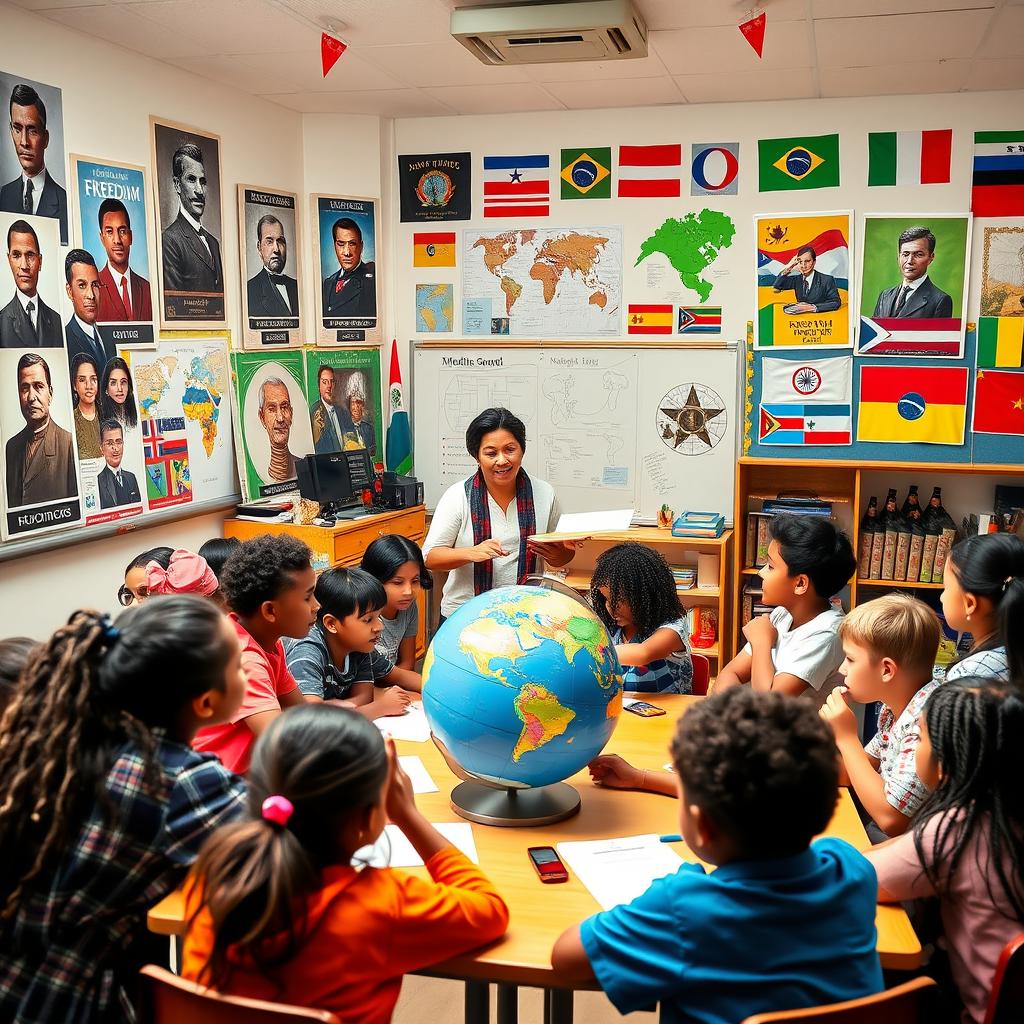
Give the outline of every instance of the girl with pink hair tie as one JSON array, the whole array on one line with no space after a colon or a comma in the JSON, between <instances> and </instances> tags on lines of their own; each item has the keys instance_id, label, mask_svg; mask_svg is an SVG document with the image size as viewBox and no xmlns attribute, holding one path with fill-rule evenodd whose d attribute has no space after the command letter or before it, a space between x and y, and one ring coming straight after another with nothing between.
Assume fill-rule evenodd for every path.
<instances>
[{"instance_id":1,"label":"girl with pink hair tie","mask_svg":"<svg viewBox=\"0 0 1024 1024\"><path fill-rule=\"evenodd\" d=\"M194 594L207 597L216 597L219 590L219 584L216 576L203 557L184 549L176 549L171 555L166 569L160 562L153 560L146 565L146 580L149 596L183 594Z\"/></svg>"}]
</instances>

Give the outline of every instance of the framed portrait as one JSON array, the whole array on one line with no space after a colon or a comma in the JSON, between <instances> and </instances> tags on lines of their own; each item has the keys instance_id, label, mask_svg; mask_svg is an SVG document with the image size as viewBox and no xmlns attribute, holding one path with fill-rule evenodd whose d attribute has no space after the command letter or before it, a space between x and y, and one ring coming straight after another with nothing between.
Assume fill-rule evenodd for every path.
<instances>
[{"instance_id":1,"label":"framed portrait","mask_svg":"<svg viewBox=\"0 0 1024 1024\"><path fill-rule=\"evenodd\" d=\"M980 316L985 317L1013 317L1024 318L1024 219L1016 223L983 227L982 278L980 304Z\"/></svg>"},{"instance_id":2,"label":"framed portrait","mask_svg":"<svg viewBox=\"0 0 1024 1024\"><path fill-rule=\"evenodd\" d=\"M239 257L243 320L243 348L261 350L302 345L303 337L300 297L302 293L300 228L297 210L298 199L295 194L241 183L238 188Z\"/></svg>"},{"instance_id":3,"label":"framed portrait","mask_svg":"<svg viewBox=\"0 0 1024 1024\"><path fill-rule=\"evenodd\" d=\"M319 280L316 290L317 345L380 344L382 333L380 316L381 293L376 244L378 237L378 199L315 194L311 198L316 260Z\"/></svg>"},{"instance_id":4,"label":"framed portrait","mask_svg":"<svg viewBox=\"0 0 1024 1024\"><path fill-rule=\"evenodd\" d=\"M60 244L67 247L69 240L62 93L59 88L0 70L0 95L7 124L6 138L0 146L0 212L23 214L54 219L58 222Z\"/></svg>"},{"instance_id":5,"label":"framed portrait","mask_svg":"<svg viewBox=\"0 0 1024 1024\"><path fill-rule=\"evenodd\" d=\"M70 154L71 175L76 193L74 212L76 246L93 261L83 259L73 281L70 299L77 319L94 325L106 347L153 349L156 343L152 290L154 266L152 221L150 216L148 178L145 167L99 160L92 157Z\"/></svg>"},{"instance_id":6,"label":"framed portrait","mask_svg":"<svg viewBox=\"0 0 1024 1024\"><path fill-rule=\"evenodd\" d=\"M160 299L159 323L162 329L218 329L226 324L225 286L222 253L223 230L220 137L202 130L150 116L151 145L158 232L160 237L159 259Z\"/></svg>"},{"instance_id":7,"label":"framed portrait","mask_svg":"<svg viewBox=\"0 0 1024 1024\"><path fill-rule=\"evenodd\" d=\"M64 257L59 247L59 228L56 219L0 212L0 236L5 242L6 264L0 271L0 349L63 349L65 345L65 324L68 318L65 314L69 306L64 278Z\"/></svg>"},{"instance_id":8,"label":"framed portrait","mask_svg":"<svg viewBox=\"0 0 1024 1024\"><path fill-rule=\"evenodd\" d=\"M383 462L384 444L381 402L381 369L379 348L328 351L306 349L305 360L307 397L314 451L323 453L366 448L372 463Z\"/></svg>"},{"instance_id":9,"label":"framed portrait","mask_svg":"<svg viewBox=\"0 0 1024 1024\"><path fill-rule=\"evenodd\" d=\"M859 307L858 354L876 356L913 356L961 358L964 350L966 292L971 224L970 214L866 214L863 219L862 269Z\"/></svg>"},{"instance_id":10,"label":"framed portrait","mask_svg":"<svg viewBox=\"0 0 1024 1024\"><path fill-rule=\"evenodd\" d=\"M853 219L851 211L816 213L759 215L755 217L756 245L756 296L755 341L757 349L832 348L850 348L853 342L853 322L850 281L850 255Z\"/></svg>"}]
</instances>

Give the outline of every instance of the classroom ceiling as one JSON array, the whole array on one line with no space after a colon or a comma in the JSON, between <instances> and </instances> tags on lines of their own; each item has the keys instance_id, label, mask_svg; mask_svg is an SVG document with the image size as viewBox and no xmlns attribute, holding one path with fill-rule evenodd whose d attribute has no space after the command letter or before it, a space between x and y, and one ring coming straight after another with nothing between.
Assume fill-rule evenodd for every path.
<instances>
[{"instance_id":1,"label":"classroom ceiling","mask_svg":"<svg viewBox=\"0 0 1024 1024\"><path fill-rule=\"evenodd\" d=\"M494 0L8 0L59 23L300 112L358 113L402 117L734 101L1024 89L1024 0L766 0L768 18L763 60L759 60L735 26L752 7L746 0L635 0L650 29L648 57L634 60L492 68L479 63L448 34L451 8L475 6ZM330 21L351 47L324 81L320 72L319 32Z\"/></svg>"}]
</instances>

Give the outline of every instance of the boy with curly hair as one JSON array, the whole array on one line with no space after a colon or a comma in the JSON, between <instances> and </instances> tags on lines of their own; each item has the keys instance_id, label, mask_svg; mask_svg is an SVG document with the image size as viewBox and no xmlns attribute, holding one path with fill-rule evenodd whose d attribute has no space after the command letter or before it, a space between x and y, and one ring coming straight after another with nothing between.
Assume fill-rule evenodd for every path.
<instances>
[{"instance_id":1,"label":"boy with curly hair","mask_svg":"<svg viewBox=\"0 0 1024 1024\"><path fill-rule=\"evenodd\" d=\"M254 741L286 707L304 704L304 698L286 664L281 637L305 637L315 621L319 605L314 595L316 580L307 544L287 535L263 535L244 542L226 561L220 581L243 651L242 666L247 682L243 703L228 722L199 730L193 741L194 748L216 754L227 768L240 774L247 772Z\"/></svg>"},{"instance_id":2,"label":"boy with curly hair","mask_svg":"<svg viewBox=\"0 0 1024 1024\"><path fill-rule=\"evenodd\" d=\"M661 1024L733 1024L754 1013L804 1008L872 995L883 988L875 931L877 881L869 862L849 844L837 838L811 839L827 827L838 797L838 758L831 732L810 703L738 686L699 702L681 717L671 747L680 801L680 831L692 855L717 868L709 875L700 864L684 863L676 873L657 880L635 901L594 915L564 933L553 946L552 965L565 984L596 981L623 1015L661 1002Z\"/></svg>"}]
</instances>

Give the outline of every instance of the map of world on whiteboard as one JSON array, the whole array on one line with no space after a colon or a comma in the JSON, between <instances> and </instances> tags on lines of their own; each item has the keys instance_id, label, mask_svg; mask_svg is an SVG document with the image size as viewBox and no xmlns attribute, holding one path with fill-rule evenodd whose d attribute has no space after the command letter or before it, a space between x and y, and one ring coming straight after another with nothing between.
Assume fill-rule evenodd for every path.
<instances>
[{"instance_id":1,"label":"map of world on whiteboard","mask_svg":"<svg viewBox=\"0 0 1024 1024\"><path fill-rule=\"evenodd\" d=\"M528 338L619 336L622 301L622 232L620 228L513 229L494 234L463 230L463 302L489 301L492 317L509 319L509 335Z\"/></svg>"}]
</instances>

